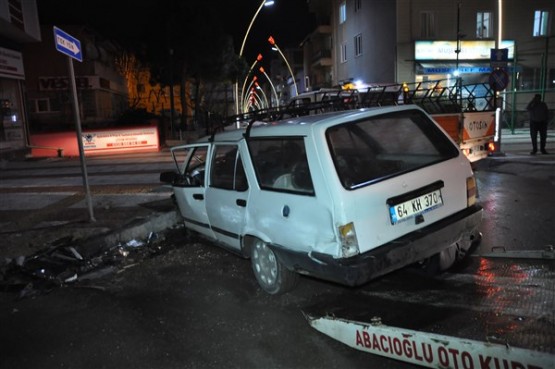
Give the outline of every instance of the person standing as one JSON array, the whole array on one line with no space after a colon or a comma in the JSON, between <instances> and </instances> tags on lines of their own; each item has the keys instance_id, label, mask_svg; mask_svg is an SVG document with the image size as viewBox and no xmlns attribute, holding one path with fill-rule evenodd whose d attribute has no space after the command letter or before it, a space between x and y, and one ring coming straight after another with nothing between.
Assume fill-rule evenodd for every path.
<instances>
[{"instance_id":1,"label":"person standing","mask_svg":"<svg viewBox=\"0 0 555 369\"><path fill-rule=\"evenodd\" d=\"M548 113L549 115L547 104L541 100L541 95L537 93L527 106L527 109L530 114L530 134L532 142L532 148L531 155L535 155L537 152L537 137L539 132L540 138L540 149L543 154L549 154L546 150L547 133Z\"/></svg>"}]
</instances>

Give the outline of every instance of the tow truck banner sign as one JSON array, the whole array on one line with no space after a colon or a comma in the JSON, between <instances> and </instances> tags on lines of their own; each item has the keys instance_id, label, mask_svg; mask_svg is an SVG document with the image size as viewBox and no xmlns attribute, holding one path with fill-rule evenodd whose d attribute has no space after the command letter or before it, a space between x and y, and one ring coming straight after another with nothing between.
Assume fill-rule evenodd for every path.
<instances>
[{"instance_id":1,"label":"tow truck banner sign","mask_svg":"<svg viewBox=\"0 0 555 369\"><path fill-rule=\"evenodd\" d=\"M464 122L463 141L490 136L494 137L495 131L495 114L491 112L472 112L470 113L464 113Z\"/></svg>"},{"instance_id":2,"label":"tow truck banner sign","mask_svg":"<svg viewBox=\"0 0 555 369\"><path fill-rule=\"evenodd\" d=\"M330 317L315 318L308 316L309 322L313 328L355 349L401 361L430 368L453 369L551 369L555 360L555 356L546 353L471 340L398 328L379 324L375 325L366 323Z\"/></svg>"}]
</instances>

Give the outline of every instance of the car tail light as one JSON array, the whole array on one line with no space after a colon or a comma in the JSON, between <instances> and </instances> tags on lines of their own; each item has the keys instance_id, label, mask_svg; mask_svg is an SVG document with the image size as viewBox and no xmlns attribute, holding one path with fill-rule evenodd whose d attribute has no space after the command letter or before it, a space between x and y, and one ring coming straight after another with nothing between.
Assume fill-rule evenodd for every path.
<instances>
[{"instance_id":1,"label":"car tail light","mask_svg":"<svg viewBox=\"0 0 555 369\"><path fill-rule=\"evenodd\" d=\"M492 153L496 151L496 146L494 142L489 142L487 145L487 149L489 153Z\"/></svg>"},{"instance_id":2,"label":"car tail light","mask_svg":"<svg viewBox=\"0 0 555 369\"><path fill-rule=\"evenodd\" d=\"M475 204L476 202L477 194L477 190L476 181L474 176L472 176L467 178L466 184L467 198L467 206L471 206Z\"/></svg>"},{"instance_id":3,"label":"car tail light","mask_svg":"<svg viewBox=\"0 0 555 369\"><path fill-rule=\"evenodd\" d=\"M354 225L355 224L351 222L347 224L339 227L339 232L341 244L341 257L350 257L359 254L359 247Z\"/></svg>"}]
</instances>

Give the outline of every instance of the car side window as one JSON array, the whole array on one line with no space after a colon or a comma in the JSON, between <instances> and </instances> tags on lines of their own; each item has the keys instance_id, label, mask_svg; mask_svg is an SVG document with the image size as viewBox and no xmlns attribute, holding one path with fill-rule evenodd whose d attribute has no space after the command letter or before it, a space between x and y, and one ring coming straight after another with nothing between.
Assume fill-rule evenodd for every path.
<instances>
[{"instance_id":1,"label":"car side window","mask_svg":"<svg viewBox=\"0 0 555 369\"><path fill-rule=\"evenodd\" d=\"M210 186L223 189L239 191L246 191L248 188L248 184L241 158L236 145L216 145L214 150L211 171Z\"/></svg>"},{"instance_id":2,"label":"car side window","mask_svg":"<svg viewBox=\"0 0 555 369\"><path fill-rule=\"evenodd\" d=\"M262 189L269 190L289 192L307 195L314 195L314 189L305 149L303 137L279 137L281 138L261 139L254 139L249 140L249 148L257 176L259 184Z\"/></svg>"},{"instance_id":3,"label":"car side window","mask_svg":"<svg viewBox=\"0 0 555 369\"><path fill-rule=\"evenodd\" d=\"M188 185L195 187L200 187L204 186L205 182L205 166L208 149L208 146L201 146L192 148L192 152L186 165L184 171L184 176L186 181Z\"/></svg>"}]
</instances>

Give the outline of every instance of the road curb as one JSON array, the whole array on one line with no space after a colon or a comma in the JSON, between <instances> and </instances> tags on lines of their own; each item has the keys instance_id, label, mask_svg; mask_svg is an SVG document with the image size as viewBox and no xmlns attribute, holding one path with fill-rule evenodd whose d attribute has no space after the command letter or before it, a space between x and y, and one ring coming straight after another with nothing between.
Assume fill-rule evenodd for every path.
<instances>
[{"instance_id":1,"label":"road curb","mask_svg":"<svg viewBox=\"0 0 555 369\"><path fill-rule=\"evenodd\" d=\"M97 254L103 249L118 245L120 243L124 243L134 239L143 240L147 239L151 232L160 232L171 227L183 220L177 209L162 213L156 213L143 218L136 219L122 228L114 230L106 234L91 238L84 241L79 250L83 256L90 257Z\"/></svg>"}]
</instances>

